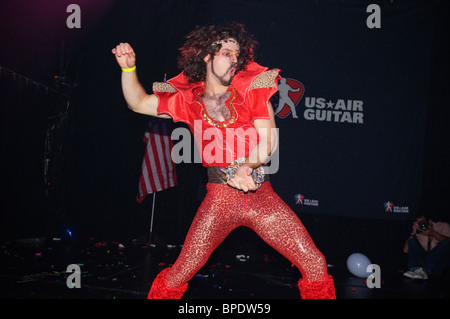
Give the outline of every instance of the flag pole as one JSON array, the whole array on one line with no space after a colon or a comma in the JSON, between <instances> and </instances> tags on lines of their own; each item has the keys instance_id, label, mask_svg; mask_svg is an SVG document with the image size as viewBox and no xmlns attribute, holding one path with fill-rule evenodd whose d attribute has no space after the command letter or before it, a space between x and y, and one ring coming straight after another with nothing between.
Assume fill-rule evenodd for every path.
<instances>
[{"instance_id":1,"label":"flag pole","mask_svg":"<svg viewBox=\"0 0 450 319\"><path fill-rule=\"evenodd\" d=\"M153 226L154 210L155 206L155 202L156 192L153 192L152 210L151 215L150 227L149 238L149 244L151 244L152 240ZM164 75L164 80L162 81L166 82L167 80L167 74Z\"/></svg>"},{"instance_id":2,"label":"flag pole","mask_svg":"<svg viewBox=\"0 0 450 319\"><path fill-rule=\"evenodd\" d=\"M150 227L149 240L149 244L151 244L152 240L153 224L154 213L155 203L156 192L154 192L153 195L152 207L151 216Z\"/></svg>"}]
</instances>

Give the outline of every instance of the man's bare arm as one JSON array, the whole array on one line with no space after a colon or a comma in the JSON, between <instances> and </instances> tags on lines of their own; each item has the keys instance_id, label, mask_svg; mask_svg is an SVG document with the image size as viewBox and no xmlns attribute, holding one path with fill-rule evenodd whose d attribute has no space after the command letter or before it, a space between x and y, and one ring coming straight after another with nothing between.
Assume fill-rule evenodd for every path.
<instances>
[{"instance_id":1,"label":"man's bare arm","mask_svg":"<svg viewBox=\"0 0 450 319\"><path fill-rule=\"evenodd\" d=\"M259 141L257 145L251 150L244 164L245 165L253 169L255 169L269 161L270 157L276 150L278 143L278 138L274 116L273 108L270 102L268 104L268 108L270 119L257 119L254 121L254 125L259 136Z\"/></svg>"},{"instance_id":2,"label":"man's bare arm","mask_svg":"<svg viewBox=\"0 0 450 319\"><path fill-rule=\"evenodd\" d=\"M269 102L268 107L270 119L256 119L254 122L255 129L257 130L259 137L259 143L250 151L249 155L246 159L245 163L240 166L235 173L234 178L228 181L228 185L245 192L257 189L251 175L253 170L257 168L263 164L268 162L271 154L275 153L278 143L278 137L275 122L273 109L271 103Z\"/></svg>"},{"instance_id":3,"label":"man's bare arm","mask_svg":"<svg viewBox=\"0 0 450 319\"><path fill-rule=\"evenodd\" d=\"M129 108L135 112L161 118L172 118L165 114L158 115L157 111L158 99L156 95L152 94L148 94L140 83L138 79L136 70L128 72L123 71L121 76L122 90L126 101ZM122 69L133 69L136 65L136 56L132 47L127 43L121 43L115 47L111 52L115 55L117 62Z\"/></svg>"}]
</instances>

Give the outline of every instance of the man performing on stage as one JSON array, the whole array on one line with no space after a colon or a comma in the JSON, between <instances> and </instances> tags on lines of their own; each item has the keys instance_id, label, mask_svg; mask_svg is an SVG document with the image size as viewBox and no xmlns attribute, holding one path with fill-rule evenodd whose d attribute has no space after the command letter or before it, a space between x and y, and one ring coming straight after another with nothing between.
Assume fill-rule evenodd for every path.
<instances>
[{"instance_id":1,"label":"man performing on stage","mask_svg":"<svg viewBox=\"0 0 450 319\"><path fill-rule=\"evenodd\" d=\"M268 99L278 90L279 70L269 70L253 61L253 51L256 44L251 35L239 23L223 26L198 27L188 35L182 48L178 63L183 72L164 83L154 83L153 94L148 94L139 82L136 71L136 57L131 45L122 43L112 50L122 71L122 89L129 108L136 112L162 118L170 118L187 124L194 136L209 177L206 196L199 208L189 230L181 252L173 266L165 269L156 276L148 295L150 299L181 298L188 287L188 282L204 265L213 251L234 228L241 226L250 227L267 243L287 258L300 270L302 277L298 282L301 297L305 299L318 299L335 298L334 280L327 272L326 260L316 246L299 218L274 191L261 166L268 162L277 144L277 137L273 109Z\"/></svg>"}]
</instances>

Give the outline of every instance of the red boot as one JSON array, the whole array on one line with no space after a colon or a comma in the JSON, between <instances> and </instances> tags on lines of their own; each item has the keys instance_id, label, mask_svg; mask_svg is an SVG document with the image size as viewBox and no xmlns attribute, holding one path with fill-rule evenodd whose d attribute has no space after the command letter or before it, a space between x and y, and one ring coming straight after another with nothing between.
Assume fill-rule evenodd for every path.
<instances>
[{"instance_id":1,"label":"red boot","mask_svg":"<svg viewBox=\"0 0 450 319\"><path fill-rule=\"evenodd\" d=\"M327 275L326 279L322 281L314 281L308 282L301 278L298 282L298 286L300 291L301 299L336 299L334 283L333 279L331 275Z\"/></svg>"},{"instance_id":2,"label":"red boot","mask_svg":"<svg viewBox=\"0 0 450 319\"><path fill-rule=\"evenodd\" d=\"M153 282L150 290L148 294L147 299L181 299L188 287L188 282L178 287L172 288L168 287L165 279L167 271L171 268L166 268L159 273L156 277Z\"/></svg>"}]
</instances>

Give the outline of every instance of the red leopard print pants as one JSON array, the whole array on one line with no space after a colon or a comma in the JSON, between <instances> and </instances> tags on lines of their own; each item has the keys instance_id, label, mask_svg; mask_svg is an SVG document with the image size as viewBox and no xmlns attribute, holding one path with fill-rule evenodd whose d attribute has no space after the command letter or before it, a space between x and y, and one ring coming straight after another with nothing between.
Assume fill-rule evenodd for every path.
<instances>
[{"instance_id":1,"label":"red leopard print pants","mask_svg":"<svg viewBox=\"0 0 450 319\"><path fill-rule=\"evenodd\" d=\"M243 193L227 185L215 183L207 183L207 195L198 210L186 237L181 253L171 269L167 272L166 279L168 286L172 288L177 287L189 281L204 265L214 250L227 236L233 230L239 226L247 226L254 230L264 241L283 255L297 267L306 281L320 281L325 279L327 275L326 261L323 255L316 247L306 229L298 217L290 208L273 190L269 182L265 182L256 192Z\"/></svg>"}]
</instances>

